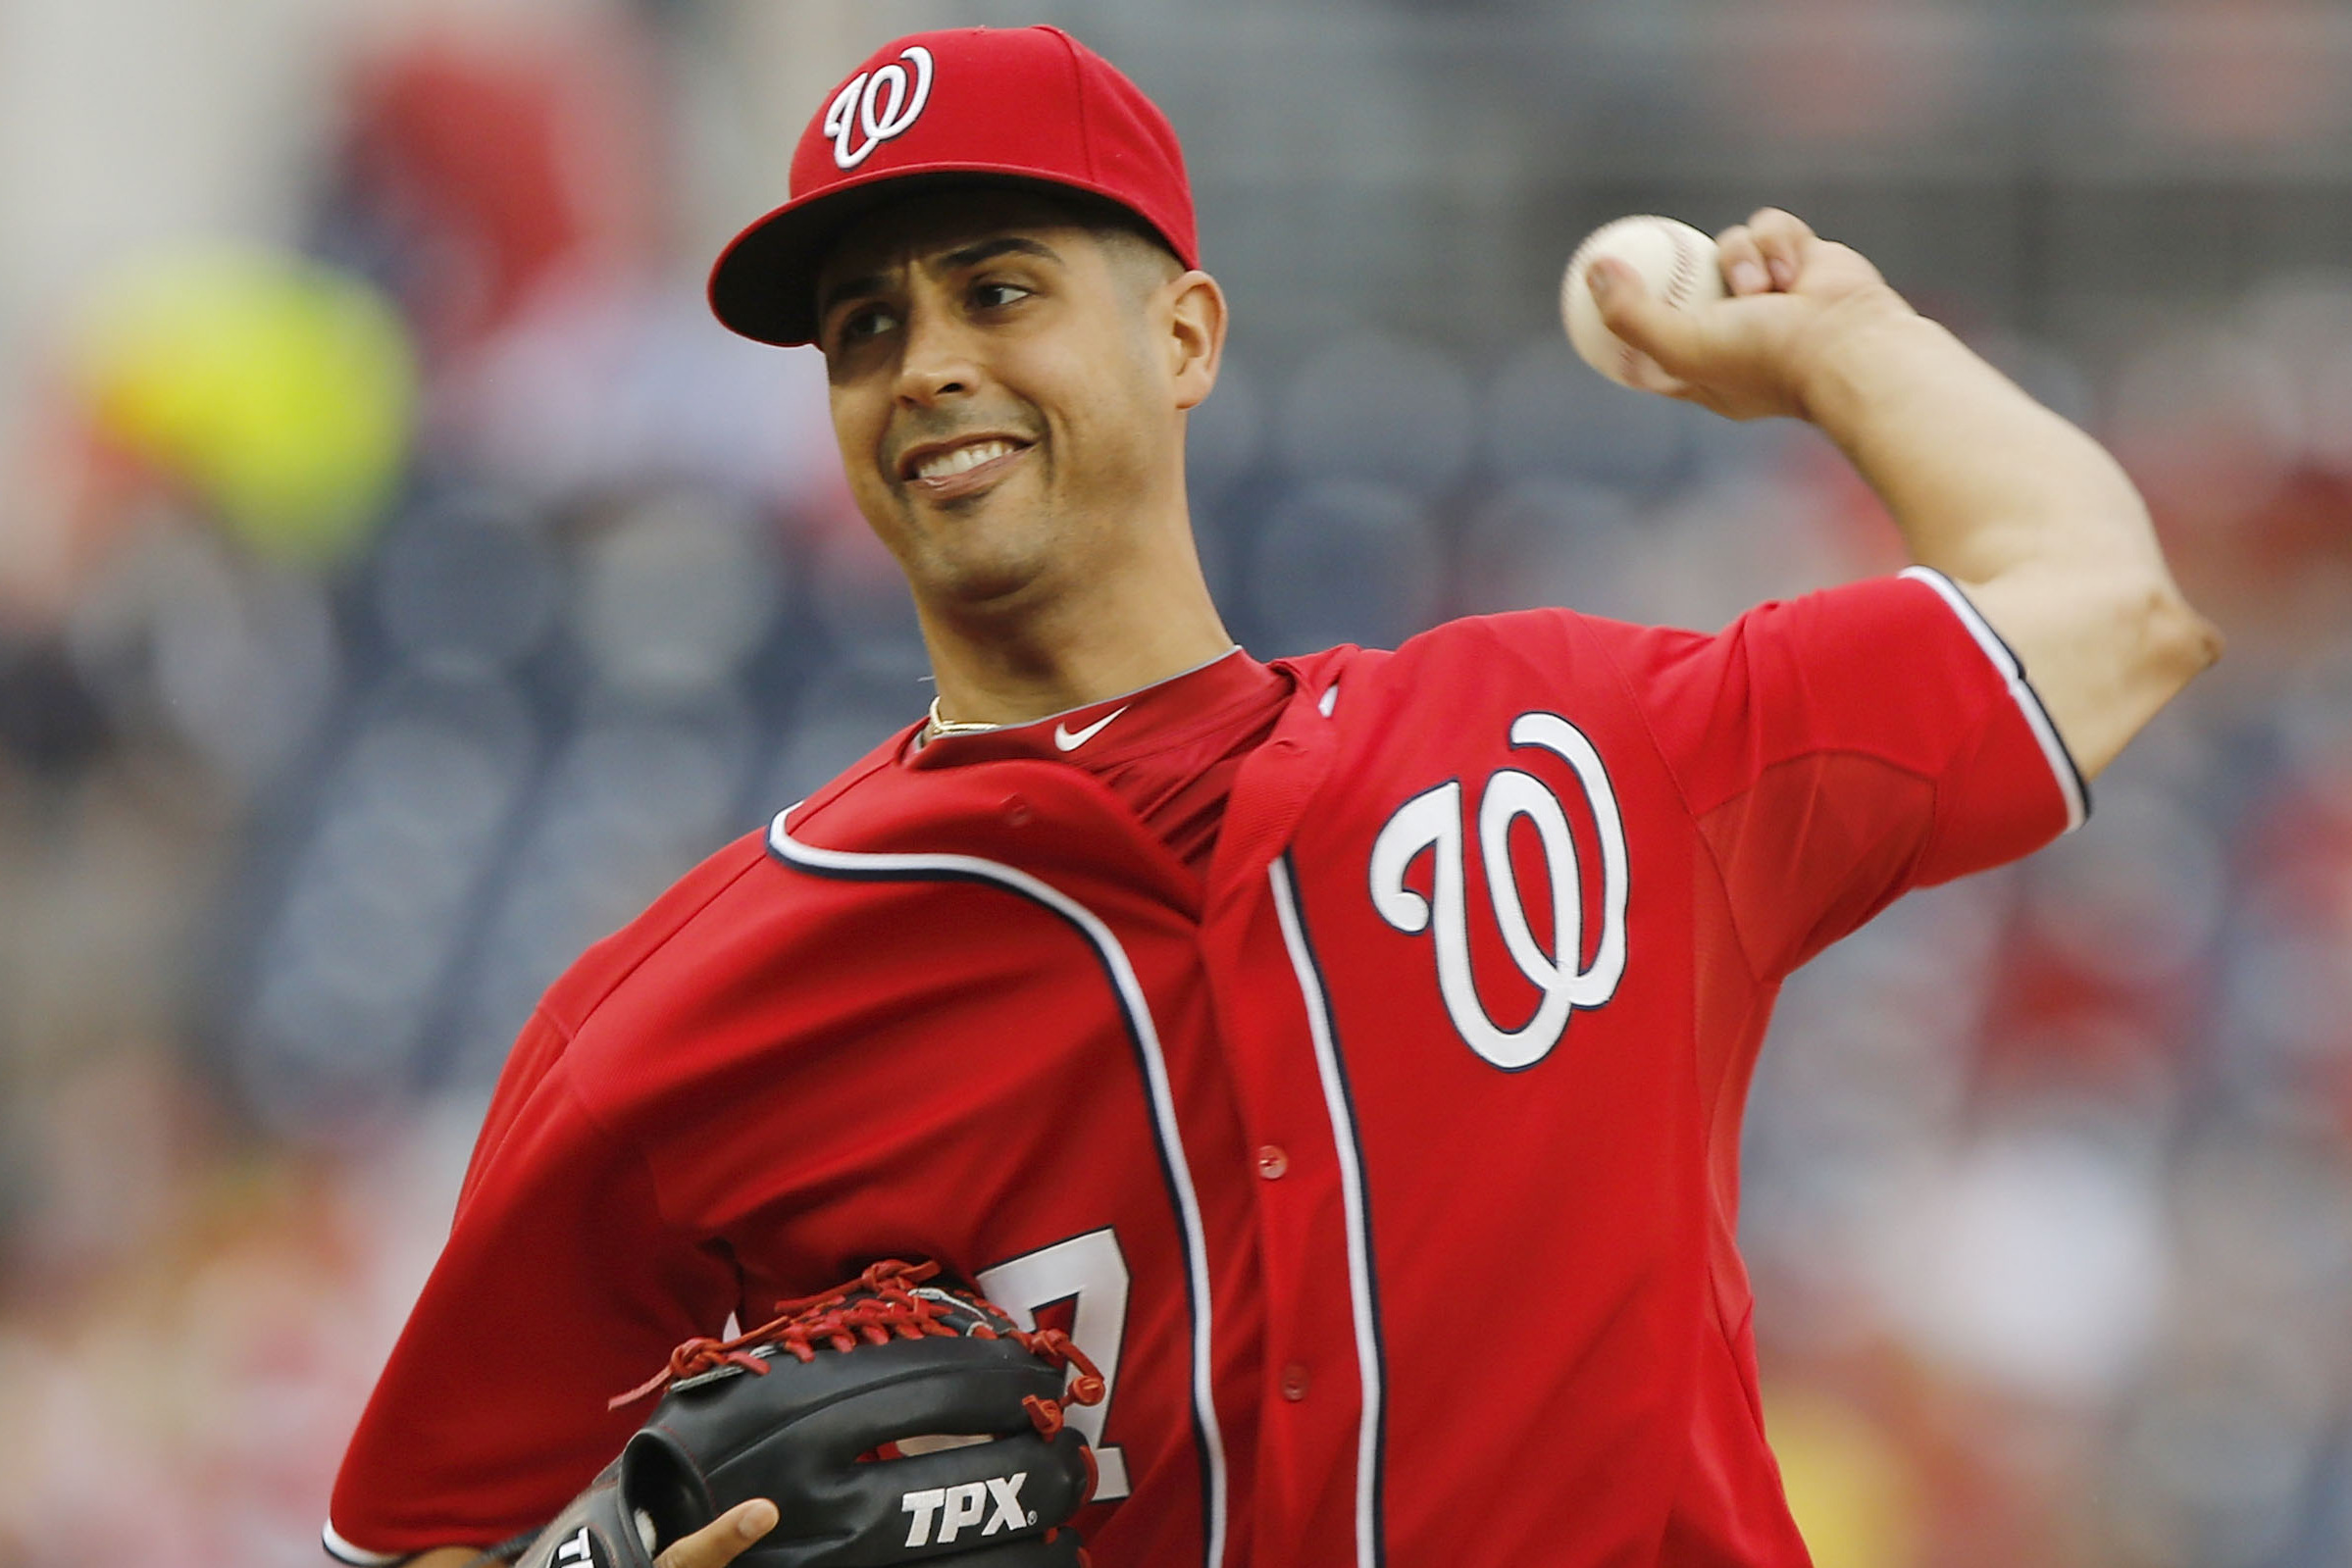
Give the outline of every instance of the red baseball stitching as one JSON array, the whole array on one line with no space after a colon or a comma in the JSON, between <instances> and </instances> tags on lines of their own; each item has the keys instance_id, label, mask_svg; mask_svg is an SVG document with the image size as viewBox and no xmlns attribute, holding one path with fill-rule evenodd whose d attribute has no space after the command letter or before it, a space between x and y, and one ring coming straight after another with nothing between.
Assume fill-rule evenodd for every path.
<instances>
[{"instance_id":1,"label":"red baseball stitching","mask_svg":"<svg viewBox=\"0 0 2352 1568\"><path fill-rule=\"evenodd\" d=\"M1665 296L1665 302L1679 309L1695 286L1697 278L1697 256L1686 235L1678 228L1668 228L1667 233L1673 245L1674 258Z\"/></svg>"}]
</instances>

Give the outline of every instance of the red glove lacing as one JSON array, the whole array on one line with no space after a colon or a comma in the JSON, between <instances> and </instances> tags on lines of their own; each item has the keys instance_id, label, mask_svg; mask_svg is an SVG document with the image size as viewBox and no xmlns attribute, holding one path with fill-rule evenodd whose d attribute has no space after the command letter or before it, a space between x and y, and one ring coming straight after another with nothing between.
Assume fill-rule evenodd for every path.
<instances>
[{"instance_id":1,"label":"red glove lacing","mask_svg":"<svg viewBox=\"0 0 2352 1568\"><path fill-rule=\"evenodd\" d=\"M895 1338L965 1337L963 1332L944 1321L950 1304L913 1289L941 1273L938 1262L909 1263L890 1258L867 1267L856 1280L812 1296L777 1302L773 1320L729 1339L693 1338L677 1346L664 1369L638 1387L608 1401L608 1408L618 1409L678 1382L731 1364L758 1377L769 1374L771 1358L752 1353L757 1348L776 1345L805 1363L814 1361L818 1341L847 1353L861 1342L880 1345ZM970 1338L1009 1338L1055 1368L1075 1367L1078 1373L1060 1398L1027 1395L1022 1401L1039 1433L1049 1441L1063 1428L1069 1406L1098 1404L1106 1394L1106 1385L1098 1368L1061 1330L1000 1332L984 1321L969 1328Z\"/></svg>"}]
</instances>

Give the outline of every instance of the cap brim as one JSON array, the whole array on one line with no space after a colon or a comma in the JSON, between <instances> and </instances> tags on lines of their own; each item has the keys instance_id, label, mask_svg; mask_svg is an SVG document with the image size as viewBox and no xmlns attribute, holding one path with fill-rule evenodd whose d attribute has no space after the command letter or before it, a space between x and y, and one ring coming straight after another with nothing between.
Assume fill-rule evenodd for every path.
<instances>
[{"instance_id":1,"label":"cap brim","mask_svg":"<svg viewBox=\"0 0 2352 1568\"><path fill-rule=\"evenodd\" d=\"M723 325L742 336L778 346L806 346L817 338L816 285L823 263L846 227L877 208L915 196L955 188L986 187L1024 188L1045 192L1079 191L1128 206L1117 194L1081 181L1052 179L982 166L954 165L895 169L862 183L836 186L802 201L789 202L752 223L728 245L714 264L707 290L710 307Z\"/></svg>"}]
</instances>

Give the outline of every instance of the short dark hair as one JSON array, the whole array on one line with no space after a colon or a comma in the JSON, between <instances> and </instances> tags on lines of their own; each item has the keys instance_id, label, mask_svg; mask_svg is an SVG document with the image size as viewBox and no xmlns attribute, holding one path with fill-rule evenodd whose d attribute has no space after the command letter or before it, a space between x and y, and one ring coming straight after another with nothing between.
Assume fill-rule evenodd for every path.
<instances>
[{"instance_id":1,"label":"short dark hair","mask_svg":"<svg viewBox=\"0 0 2352 1568\"><path fill-rule=\"evenodd\" d=\"M1031 186L1038 195L1068 213L1074 224L1101 235L1116 235L1140 241L1161 254L1178 273L1186 268L1172 245L1145 219L1129 207L1092 192L1039 182Z\"/></svg>"}]
</instances>

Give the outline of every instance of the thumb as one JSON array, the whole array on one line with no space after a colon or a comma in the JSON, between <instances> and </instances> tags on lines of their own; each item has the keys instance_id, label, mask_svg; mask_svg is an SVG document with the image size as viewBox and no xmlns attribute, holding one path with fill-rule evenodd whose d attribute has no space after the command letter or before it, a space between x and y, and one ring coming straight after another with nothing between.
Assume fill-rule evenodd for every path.
<instances>
[{"instance_id":1,"label":"thumb","mask_svg":"<svg viewBox=\"0 0 2352 1568\"><path fill-rule=\"evenodd\" d=\"M1690 352L1695 326L1686 314L1653 297L1639 274L1619 258L1604 256L1591 261L1586 271L1586 281L1603 324L1624 343L1649 356L1668 373L1675 373Z\"/></svg>"},{"instance_id":2,"label":"thumb","mask_svg":"<svg viewBox=\"0 0 2352 1568\"><path fill-rule=\"evenodd\" d=\"M779 1515L774 1503L766 1499L752 1499L728 1510L702 1529L676 1542L658 1557L655 1568L723 1568L777 1526Z\"/></svg>"}]
</instances>

